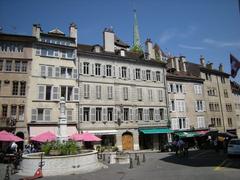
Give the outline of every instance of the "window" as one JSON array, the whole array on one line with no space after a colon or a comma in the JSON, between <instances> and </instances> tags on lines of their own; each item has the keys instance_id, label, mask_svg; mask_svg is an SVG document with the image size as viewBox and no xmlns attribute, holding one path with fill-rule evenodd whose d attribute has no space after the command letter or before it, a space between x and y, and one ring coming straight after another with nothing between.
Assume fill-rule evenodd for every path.
<instances>
[{"instance_id":1,"label":"window","mask_svg":"<svg viewBox=\"0 0 240 180\"><path fill-rule=\"evenodd\" d=\"M58 87L54 87L49 85L39 85L38 88L38 99L43 100L58 100L59 98L59 89ZM65 95L62 97L66 97ZM60 92L62 93L62 91ZM64 94L60 94L62 95Z\"/></svg>"},{"instance_id":2,"label":"window","mask_svg":"<svg viewBox=\"0 0 240 180\"><path fill-rule=\"evenodd\" d=\"M137 95L138 101L142 101L142 88L137 88Z\"/></svg>"},{"instance_id":3,"label":"window","mask_svg":"<svg viewBox=\"0 0 240 180\"><path fill-rule=\"evenodd\" d=\"M72 121L73 119L73 110L68 110L70 109L66 110L67 112L66 111L67 117L67 121Z\"/></svg>"},{"instance_id":4,"label":"window","mask_svg":"<svg viewBox=\"0 0 240 180\"><path fill-rule=\"evenodd\" d=\"M227 89L224 89L224 97L227 98L228 98L228 93Z\"/></svg>"},{"instance_id":5,"label":"window","mask_svg":"<svg viewBox=\"0 0 240 180\"><path fill-rule=\"evenodd\" d=\"M217 92L216 88L208 88L208 92L207 90L209 96L217 96Z\"/></svg>"},{"instance_id":6,"label":"window","mask_svg":"<svg viewBox=\"0 0 240 180\"><path fill-rule=\"evenodd\" d=\"M143 109L142 108L138 108L138 120L142 121L143 119Z\"/></svg>"},{"instance_id":7,"label":"window","mask_svg":"<svg viewBox=\"0 0 240 180\"><path fill-rule=\"evenodd\" d=\"M88 62L84 62L83 65L83 74L89 74L89 63Z\"/></svg>"},{"instance_id":8,"label":"window","mask_svg":"<svg viewBox=\"0 0 240 180\"><path fill-rule=\"evenodd\" d=\"M164 109L160 108L162 109L159 109L160 116L160 120L164 120Z\"/></svg>"},{"instance_id":9,"label":"window","mask_svg":"<svg viewBox=\"0 0 240 180\"><path fill-rule=\"evenodd\" d=\"M50 121L51 119L51 109L46 109L41 108L37 109L32 109L32 121L37 121L35 120L40 121Z\"/></svg>"},{"instance_id":10,"label":"window","mask_svg":"<svg viewBox=\"0 0 240 180\"><path fill-rule=\"evenodd\" d=\"M205 120L203 116L199 116L198 118L197 116L197 128L205 128Z\"/></svg>"},{"instance_id":11,"label":"window","mask_svg":"<svg viewBox=\"0 0 240 180\"><path fill-rule=\"evenodd\" d=\"M230 104L226 104L226 108L227 112L232 112L232 105Z\"/></svg>"},{"instance_id":12,"label":"window","mask_svg":"<svg viewBox=\"0 0 240 180\"><path fill-rule=\"evenodd\" d=\"M195 110L198 112L203 112L205 109L204 105L205 107L205 102L201 100L197 100L195 103Z\"/></svg>"},{"instance_id":13,"label":"window","mask_svg":"<svg viewBox=\"0 0 240 180\"><path fill-rule=\"evenodd\" d=\"M12 91L12 95L18 95L18 88L19 82L17 81L13 81Z\"/></svg>"},{"instance_id":14,"label":"window","mask_svg":"<svg viewBox=\"0 0 240 180\"><path fill-rule=\"evenodd\" d=\"M106 75L108 76L112 76L112 66L110 65L106 65L106 71L107 69Z\"/></svg>"},{"instance_id":15,"label":"window","mask_svg":"<svg viewBox=\"0 0 240 180\"><path fill-rule=\"evenodd\" d=\"M232 118L228 118L228 126L231 127L233 126L232 122Z\"/></svg>"},{"instance_id":16,"label":"window","mask_svg":"<svg viewBox=\"0 0 240 180\"><path fill-rule=\"evenodd\" d=\"M196 95L201 95L202 93L202 86L200 85L194 85L194 91Z\"/></svg>"},{"instance_id":17,"label":"window","mask_svg":"<svg viewBox=\"0 0 240 180\"><path fill-rule=\"evenodd\" d=\"M96 108L96 121L101 121L102 108Z\"/></svg>"},{"instance_id":18,"label":"window","mask_svg":"<svg viewBox=\"0 0 240 180\"><path fill-rule=\"evenodd\" d=\"M2 117L7 117L8 111L8 105L2 105Z\"/></svg>"},{"instance_id":19,"label":"window","mask_svg":"<svg viewBox=\"0 0 240 180\"><path fill-rule=\"evenodd\" d=\"M163 100L163 90L158 90L159 100L161 103Z\"/></svg>"},{"instance_id":20,"label":"window","mask_svg":"<svg viewBox=\"0 0 240 180\"><path fill-rule=\"evenodd\" d=\"M28 62L22 62L21 71L23 72L27 72L27 68Z\"/></svg>"},{"instance_id":21,"label":"window","mask_svg":"<svg viewBox=\"0 0 240 180\"><path fill-rule=\"evenodd\" d=\"M180 129L186 129L187 127L187 123L186 125L187 121L186 123L186 118L178 118L179 128Z\"/></svg>"},{"instance_id":22,"label":"window","mask_svg":"<svg viewBox=\"0 0 240 180\"><path fill-rule=\"evenodd\" d=\"M5 66L6 69L4 70L8 71L12 71L12 61L6 61L6 68Z\"/></svg>"},{"instance_id":23,"label":"window","mask_svg":"<svg viewBox=\"0 0 240 180\"><path fill-rule=\"evenodd\" d=\"M211 118L211 124L212 126L216 126L216 123L215 118Z\"/></svg>"},{"instance_id":24,"label":"window","mask_svg":"<svg viewBox=\"0 0 240 180\"><path fill-rule=\"evenodd\" d=\"M20 83L20 96L25 96L26 94L26 82L22 81Z\"/></svg>"},{"instance_id":25,"label":"window","mask_svg":"<svg viewBox=\"0 0 240 180\"><path fill-rule=\"evenodd\" d=\"M149 120L154 120L154 109L149 109Z\"/></svg>"},{"instance_id":26,"label":"window","mask_svg":"<svg viewBox=\"0 0 240 180\"><path fill-rule=\"evenodd\" d=\"M72 78L73 76L73 69L71 68L65 67L61 67L60 71L62 79L63 78Z\"/></svg>"},{"instance_id":27,"label":"window","mask_svg":"<svg viewBox=\"0 0 240 180\"><path fill-rule=\"evenodd\" d=\"M21 67L20 61L15 61L15 70L16 72L20 72L20 65Z\"/></svg>"},{"instance_id":28,"label":"window","mask_svg":"<svg viewBox=\"0 0 240 180\"><path fill-rule=\"evenodd\" d=\"M181 84L175 84L176 88L176 92L179 93L183 93L183 85Z\"/></svg>"},{"instance_id":29,"label":"window","mask_svg":"<svg viewBox=\"0 0 240 180\"><path fill-rule=\"evenodd\" d=\"M95 75L96 75L100 76L101 68L100 69L101 65L99 64L95 64Z\"/></svg>"},{"instance_id":30,"label":"window","mask_svg":"<svg viewBox=\"0 0 240 180\"><path fill-rule=\"evenodd\" d=\"M102 86L98 85L96 87L96 99L101 99L101 87Z\"/></svg>"},{"instance_id":31,"label":"window","mask_svg":"<svg viewBox=\"0 0 240 180\"><path fill-rule=\"evenodd\" d=\"M46 86L46 99L44 100L51 100L51 96L52 86Z\"/></svg>"},{"instance_id":32,"label":"window","mask_svg":"<svg viewBox=\"0 0 240 180\"><path fill-rule=\"evenodd\" d=\"M113 87L112 86L108 86L107 89L108 99L112 99L113 97Z\"/></svg>"},{"instance_id":33,"label":"window","mask_svg":"<svg viewBox=\"0 0 240 180\"><path fill-rule=\"evenodd\" d=\"M161 79L160 72L158 71L156 71L156 81L161 81Z\"/></svg>"},{"instance_id":34,"label":"window","mask_svg":"<svg viewBox=\"0 0 240 180\"><path fill-rule=\"evenodd\" d=\"M217 126L221 126L221 119L220 118L216 118L217 122Z\"/></svg>"},{"instance_id":35,"label":"window","mask_svg":"<svg viewBox=\"0 0 240 180\"><path fill-rule=\"evenodd\" d=\"M149 101L153 101L153 96L152 89L149 89L148 92L148 97Z\"/></svg>"},{"instance_id":36,"label":"window","mask_svg":"<svg viewBox=\"0 0 240 180\"><path fill-rule=\"evenodd\" d=\"M151 71L150 70L146 70L146 78L147 80L151 80Z\"/></svg>"},{"instance_id":37,"label":"window","mask_svg":"<svg viewBox=\"0 0 240 180\"><path fill-rule=\"evenodd\" d=\"M90 109L91 108L85 107L83 109L83 121L89 121Z\"/></svg>"},{"instance_id":38,"label":"window","mask_svg":"<svg viewBox=\"0 0 240 180\"><path fill-rule=\"evenodd\" d=\"M88 84L84 84L84 98L89 98L90 89L90 85Z\"/></svg>"},{"instance_id":39,"label":"window","mask_svg":"<svg viewBox=\"0 0 240 180\"><path fill-rule=\"evenodd\" d=\"M174 100L171 100L170 103L170 111L175 111L175 104Z\"/></svg>"},{"instance_id":40,"label":"window","mask_svg":"<svg viewBox=\"0 0 240 180\"><path fill-rule=\"evenodd\" d=\"M179 112L185 112L185 101L183 100L177 100L175 101L176 105L176 110Z\"/></svg>"},{"instance_id":41,"label":"window","mask_svg":"<svg viewBox=\"0 0 240 180\"><path fill-rule=\"evenodd\" d=\"M222 75L221 77L221 81L224 85L225 81L225 79Z\"/></svg>"},{"instance_id":42,"label":"window","mask_svg":"<svg viewBox=\"0 0 240 180\"><path fill-rule=\"evenodd\" d=\"M124 100L128 100L128 87L123 87L123 98Z\"/></svg>"},{"instance_id":43,"label":"window","mask_svg":"<svg viewBox=\"0 0 240 180\"><path fill-rule=\"evenodd\" d=\"M136 69L136 79L140 79L141 75L140 77L140 69Z\"/></svg>"},{"instance_id":44,"label":"window","mask_svg":"<svg viewBox=\"0 0 240 180\"><path fill-rule=\"evenodd\" d=\"M61 97L64 97L66 101L70 101L74 100L74 98L73 87L69 86L61 86Z\"/></svg>"},{"instance_id":45,"label":"window","mask_svg":"<svg viewBox=\"0 0 240 180\"><path fill-rule=\"evenodd\" d=\"M108 108L107 111L107 120L109 121L113 121L113 108Z\"/></svg>"},{"instance_id":46,"label":"window","mask_svg":"<svg viewBox=\"0 0 240 180\"><path fill-rule=\"evenodd\" d=\"M127 68L126 67L122 67L122 78L127 78Z\"/></svg>"},{"instance_id":47,"label":"window","mask_svg":"<svg viewBox=\"0 0 240 180\"><path fill-rule=\"evenodd\" d=\"M25 120L24 119L24 108L25 110L24 105L20 105L19 108L18 120L21 121Z\"/></svg>"},{"instance_id":48,"label":"window","mask_svg":"<svg viewBox=\"0 0 240 180\"><path fill-rule=\"evenodd\" d=\"M124 121L128 121L129 119L129 108L124 108Z\"/></svg>"},{"instance_id":49,"label":"window","mask_svg":"<svg viewBox=\"0 0 240 180\"><path fill-rule=\"evenodd\" d=\"M17 111L17 106L15 105L11 105L11 117L15 117L16 119Z\"/></svg>"},{"instance_id":50,"label":"window","mask_svg":"<svg viewBox=\"0 0 240 180\"><path fill-rule=\"evenodd\" d=\"M0 61L0 71L3 71L3 62L5 61L1 60Z\"/></svg>"}]
</instances>

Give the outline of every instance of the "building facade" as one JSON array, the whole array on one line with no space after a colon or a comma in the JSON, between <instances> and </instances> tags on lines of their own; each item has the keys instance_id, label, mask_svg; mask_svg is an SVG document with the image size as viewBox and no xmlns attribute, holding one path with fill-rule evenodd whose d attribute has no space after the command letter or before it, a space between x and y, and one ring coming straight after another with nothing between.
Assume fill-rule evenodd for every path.
<instances>
[{"instance_id":1,"label":"building facade","mask_svg":"<svg viewBox=\"0 0 240 180\"><path fill-rule=\"evenodd\" d=\"M231 83L232 94L233 102L234 100L233 105L234 110L235 108L236 116L236 124L237 134L239 138L240 136L240 85L237 83L233 81L229 82Z\"/></svg>"},{"instance_id":2,"label":"building facade","mask_svg":"<svg viewBox=\"0 0 240 180\"><path fill-rule=\"evenodd\" d=\"M0 128L6 130L14 132L20 137L24 138L28 134L27 129L27 118L26 114L27 114L26 106L30 91L29 86L30 88L29 78L31 73L32 59L32 48L35 38L30 36L17 35L5 34L1 33L0 36L0 113Z\"/></svg>"},{"instance_id":3,"label":"building facade","mask_svg":"<svg viewBox=\"0 0 240 180\"><path fill-rule=\"evenodd\" d=\"M157 134L149 136L143 133L145 129L167 127L167 108L165 90L165 64L161 61L158 62L152 59L146 59L142 53L135 53L128 51L129 46L118 38L111 29L106 29L103 33L104 43L103 48L99 45L92 46L84 45L78 45L78 58L80 65L80 76L79 80L80 92L80 105L79 109L80 121L80 127L81 131L88 131L101 136L102 140L102 145L111 146L116 146L121 150L136 150L146 148L159 148L160 136ZM151 42L149 47L152 48Z\"/></svg>"},{"instance_id":4,"label":"building facade","mask_svg":"<svg viewBox=\"0 0 240 180\"><path fill-rule=\"evenodd\" d=\"M59 105L60 97L63 97L66 102L66 110L65 114L67 118L68 134L70 135L77 132L76 127L78 120L78 105L79 101L78 78L78 63L76 54L77 44L77 28L75 24L71 24L69 28L69 36L66 35L58 29L54 29L46 33L42 31L40 25L33 25L32 35L38 39L34 44L32 54L33 58L32 69L29 88L30 89L27 104L27 113L29 136L31 137L43 132L50 131L58 135L57 128L60 114Z\"/></svg>"}]
</instances>

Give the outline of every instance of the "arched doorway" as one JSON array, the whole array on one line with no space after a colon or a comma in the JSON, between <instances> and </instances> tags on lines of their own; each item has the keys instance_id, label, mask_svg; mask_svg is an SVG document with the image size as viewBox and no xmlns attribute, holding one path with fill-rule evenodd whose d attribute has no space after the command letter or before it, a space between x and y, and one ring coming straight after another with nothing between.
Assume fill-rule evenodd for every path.
<instances>
[{"instance_id":1,"label":"arched doorway","mask_svg":"<svg viewBox=\"0 0 240 180\"><path fill-rule=\"evenodd\" d=\"M22 151L23 151L24 141L19 141L21 142L17 142L18 147L18 151L20 149ZM22 132L17 132L16 135L17 136L23 139L24 139L24 133Z\"/></svg>"},{"instance_id":2,"label":"arched doorway","mask_svg":"<svg viewBox=\"0 0 240 180\"><path fill-rule=\"evenodd\" d=\"M128 132L124 132L126 133L122 134L122 144L123 150L133 150L133 137L132 133Z\"/></svg>"}]
</instances>

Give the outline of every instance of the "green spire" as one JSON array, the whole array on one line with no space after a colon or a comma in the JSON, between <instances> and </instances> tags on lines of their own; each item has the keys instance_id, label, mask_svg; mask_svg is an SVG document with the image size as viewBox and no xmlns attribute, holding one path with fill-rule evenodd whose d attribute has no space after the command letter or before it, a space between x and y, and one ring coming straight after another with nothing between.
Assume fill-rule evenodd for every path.
<instances>
[{"instance_id":1,"label":"green spire","mask_svg":"<svg viewBox=\"0 0 240 180\"><path fill-rule=\"evenodd\" d=\"M134 32L134 39L133 44L132 51L137 52L142 52L142 49L140 43L140 38L139 34L138 23L137 18L136 11L134 8L134 30L133 28Z\"/></svg>"}]
</instances>

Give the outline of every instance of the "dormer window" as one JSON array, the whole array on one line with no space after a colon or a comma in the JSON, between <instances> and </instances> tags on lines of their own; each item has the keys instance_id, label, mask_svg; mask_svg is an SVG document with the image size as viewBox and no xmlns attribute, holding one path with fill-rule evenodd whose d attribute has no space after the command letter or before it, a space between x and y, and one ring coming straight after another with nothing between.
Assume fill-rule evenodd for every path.
<instances>
[{"instance_id":1,"label":"dormer window","mask_svg":"<svg viewBox=\"0 0 240 180\"><path fill-rule=\"evenodd\" d=\"M123 56L124 58L125 54L125 50L121 49L120 52L120 56Z\"/></svg>"},{"instance_id":2,"label":"dormer window","mask_svg":"<svg viewBox=\"0 0 240 180\"><path fill-rule=\"evenodd\" d=\"M101 51L101 47L99 45L95 45L93 51L97 53L100 53Z\"/></svg>"}]
</instances>

